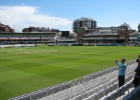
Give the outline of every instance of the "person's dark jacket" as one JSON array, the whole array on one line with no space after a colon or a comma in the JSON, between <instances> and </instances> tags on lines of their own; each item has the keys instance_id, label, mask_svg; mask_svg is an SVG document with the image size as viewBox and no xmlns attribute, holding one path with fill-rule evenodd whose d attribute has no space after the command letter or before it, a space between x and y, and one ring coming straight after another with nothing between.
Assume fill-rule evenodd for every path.
<instances>
[{"instance_id":1,"label":"person's dark jacket","mask_svg":"<svg viewBox=\"0 0 140 100\"><path fill-rule=\"evenodd\" d=\"M136 73L135 74L136 76L140 76L140 66L138 66L135 70Z\"/></svg>"}]
</instances>

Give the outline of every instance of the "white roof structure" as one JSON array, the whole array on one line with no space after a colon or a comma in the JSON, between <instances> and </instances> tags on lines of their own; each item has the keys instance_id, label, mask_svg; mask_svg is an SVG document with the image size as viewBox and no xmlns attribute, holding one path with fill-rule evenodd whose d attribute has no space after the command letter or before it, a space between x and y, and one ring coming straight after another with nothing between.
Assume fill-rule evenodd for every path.
<instances>
[{"instance_id":1,"label":"white roof structure","mask_svg":"<svg viewBox=\"0 0 140 100\"><path fill-rule=\"evenodd\" d=\"M132 35L139 36L140 34L140 32L136 31L137 32L133 32L128 35L130 36L134 36Z\"/></svg>"},{"instance_id":2,"label":"white roof structure","mask_svg":"<svg viewBox=\"0 0 140 100\"><path fill-rule=\"evenodd\" d=\"M109 31L106 31L102 32L95 32L86 34L83 36L93 36L97 35L100 36L98 35L103 36L106 35L104 36L113 35L119 35L115 32Z\"/></svg>"}]
</instances>

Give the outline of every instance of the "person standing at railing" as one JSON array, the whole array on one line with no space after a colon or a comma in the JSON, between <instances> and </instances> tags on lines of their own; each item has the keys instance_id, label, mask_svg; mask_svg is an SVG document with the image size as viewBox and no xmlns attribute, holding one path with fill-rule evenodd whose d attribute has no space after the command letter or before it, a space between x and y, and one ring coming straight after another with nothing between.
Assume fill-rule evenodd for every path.
<instances>
[{"instance_id":1,"label":"person standing at railing","mask_svg":"<svg viewBox=\"0 0 140 100\"><path fill-rule=\"evenodd\" d=\"M125 77L126 67L126 60L125 59L121 59L121 64L117 59L115 62L118 67L118 75L119 87L123 86L125 81Z\"/></svg>"},{"instance_id":2,"label":"person standing at railing","mask_svg":"<svg viewBox=\"0 0 140 100\"><path fill-rule=\"evenodd\" d=\"M135 76L133 80L133 83L135 88L139 86L140 84L140 55L139 55L136 61L138 64L137 68L135 70Z\"/></svg>"}]
</instances>

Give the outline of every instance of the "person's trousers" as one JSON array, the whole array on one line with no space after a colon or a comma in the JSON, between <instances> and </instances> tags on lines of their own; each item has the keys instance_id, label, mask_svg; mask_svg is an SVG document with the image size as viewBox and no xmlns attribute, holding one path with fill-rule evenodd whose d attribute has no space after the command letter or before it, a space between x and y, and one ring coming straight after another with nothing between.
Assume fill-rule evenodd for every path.
<instances>
[{"instance_id":1,"label":"person's trousers","mask_svg":"<svg viewBox=\"0 0 140 100\"><path fill-rule=\"evenodd\" d=\"M121 75L119 75L118 78L119 83L119 87L123 86L125 81L125 76Z\"/></svg>"}]
</instances>

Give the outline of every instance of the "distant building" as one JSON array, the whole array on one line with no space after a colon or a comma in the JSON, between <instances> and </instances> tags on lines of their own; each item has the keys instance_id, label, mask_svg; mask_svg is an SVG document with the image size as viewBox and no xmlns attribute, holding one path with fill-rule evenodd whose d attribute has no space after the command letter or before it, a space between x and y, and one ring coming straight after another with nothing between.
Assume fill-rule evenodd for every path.
<instances>
[{"instance_id":1,"label":"distant building","mask_svg":"<svg viewBox=\"0 0 140 100\"><path fill-rule=\"evenodd\" d=\"M43 27L32 27L30 26L29 28L25 28L21 31L24 32L59 32L59 29L52 29L54 28L51 29Z\"/></svg>"},{"instance_id":2,"label":"distant building","mask_svg":"<svg viewBox=\"0 0 140 100\"><path fill-rule=\"evenodd\" d=\"M108 43L112 43L110 44L114 43L114 44L120 40L119 38L118 40L117 28L115 27L97 27L99 28L89 29L85 29L84 31L85 35L84 33L82 38L81 36L78 40L80 43L86 43L90 45L101 44L106 43L104 44Z\"/></svg>"},{"instance_id":3,"label":"distant building","mask_svg":"<svg viewBox=\"0 0 140 100\"><path fill-rule=\"evenodd\" d=\"M12 44L17 44L32 43L30 42L37 43L41 43L45 44L50 43L55 43L58 35L60 33L58 32L32 32L34 33L28 32L25 33L21 32L23 33L19 32L12 33L10 32L0 32L0 43L3 44L7 43Z\"/></svg>"},{"instance_id":4,"label":"distant building","mask_svg":"<svg viewBox=\"0 0 140 100\"><path fill-rule=\"evenodd\" d=\"M129 40L129 34L136 31L137 30L133 30L128 24L125 23L119 26L118 27L118 31L117 32L119 36L120 39L121 37L122 41L123 39L126 44Z\"/></svg>"},{"instance_id":5,"label":"distant building","mask_svg":"<svg viewBox=\"0 0 140 100\"><path fill-rule=\"evenodd\" d=\"M74 32L81 31L81 30L83 27L90 28L92 29L97 27L97 25L96 21L91 18L82 17L82 18L74 20L73 23L73 30Z\"/></svg>"},{"instance_id":6,"label":"distant building","mask_svg":"<svg viewBox=\"0 0 140 100\"><path fill-rule=\"evenodd\" d=\"M73 30L76 34L77 32L77 39L79 43L83 43L87 42L88 43L95 42L96 38L92 38L90 38L88 41L87 37L88 38L90 37L89 33L90 34L92 35L90 36L93 37L92 33L93 34L97 34L95 35L94 36L99 37L97 36L101 37L99 36L104 37L109 37L107 36L113 37L115 38L101 38L96 41L97 42L101 43L104 42L113 43L117 42L120 43L127 43L129 40L129 33L136 31L134 29L133 31L129 25L125 23L119 26L113 27L97 27L97 22L91 18L82 17L82 18L74 20L73 23ZM85 37L86 38L86 42L85 39ZM88 34L88 37L87 35ZM106 40L108 41L105 41Z\"/></svg>"},{"instance_id":7,"label":"distant building","mask_svg":"<svg viewBox=\"0 0 140 100\"><path fill-rule=\"evenodd\" d=\"M66 45L64 46L69 45L75 43L77 43L77 34L75 33L71 33L68 31L61 31L60 34L57 39L57 45Z\"/></svg>"},{"instance_id":8,"label":"distant building","mask_svg":"<svg viewBox=\"0 0 140 100\"><path fill-rule=\"evenodd\" d=\"M129 33L133 32L136 30L132 30L128 24L125 23L121 25L116 27L104 27L88 28L83 28L81 32L77 33L78 38L78 42L81 43L86 43L95 44L99 43L97 44L108 43L127 43L129 39Z\"/></svg>"},{"instance_id":9,"label":"distant building","mask_svg":"<svg viewBox=\"0 0 140 100\"><path fill-rule=\"evenodd\" d=\"M129 43L132 44L136 43L138 40L140 43L140 32L133 32L129 34Z\"/></svg>"},{"instance_id":10,"label":"distant building","mask_svg":"<svg viewBox=\"0 0 140 100\"><path fill-rule=\"evenodd\" d=\"M51 45L68 45L74 43L76 43L76 33L71 33L68 31L63 31L59 32L16 32L11 34L11 32L0 32L0 45L5 44L31 44L31 43Z\"/></svg>"},{"instance_id":11,"label":"distant building","mask_svg":"<svg viewBox=\"0 0 140 100\"><path fill-rule=\"evenodd\" d=\"M0 23L0 32L15 32L15 30L10 27L8 26L10 25L5 25Z\"/></svg>"},{"instance_id":12,"label":"distant building","mask_svg":"<svg viewBox=\"0 0 140 100\"><path fill-rule=\"evenodd\" d=\"M118 27L120 31L121 30L132 30L132 28L127 24L125 23L123 24Z\"/></svg>"},{"instance_id":13,"label":"distant building","mask_svg":"<svg viewBox=\"0 0 140 100\"><path fill-rule=\"evenodd\" d=\"M138 32L140 32L140 23L138 26Z\"/></svg>"}]
</instances>

